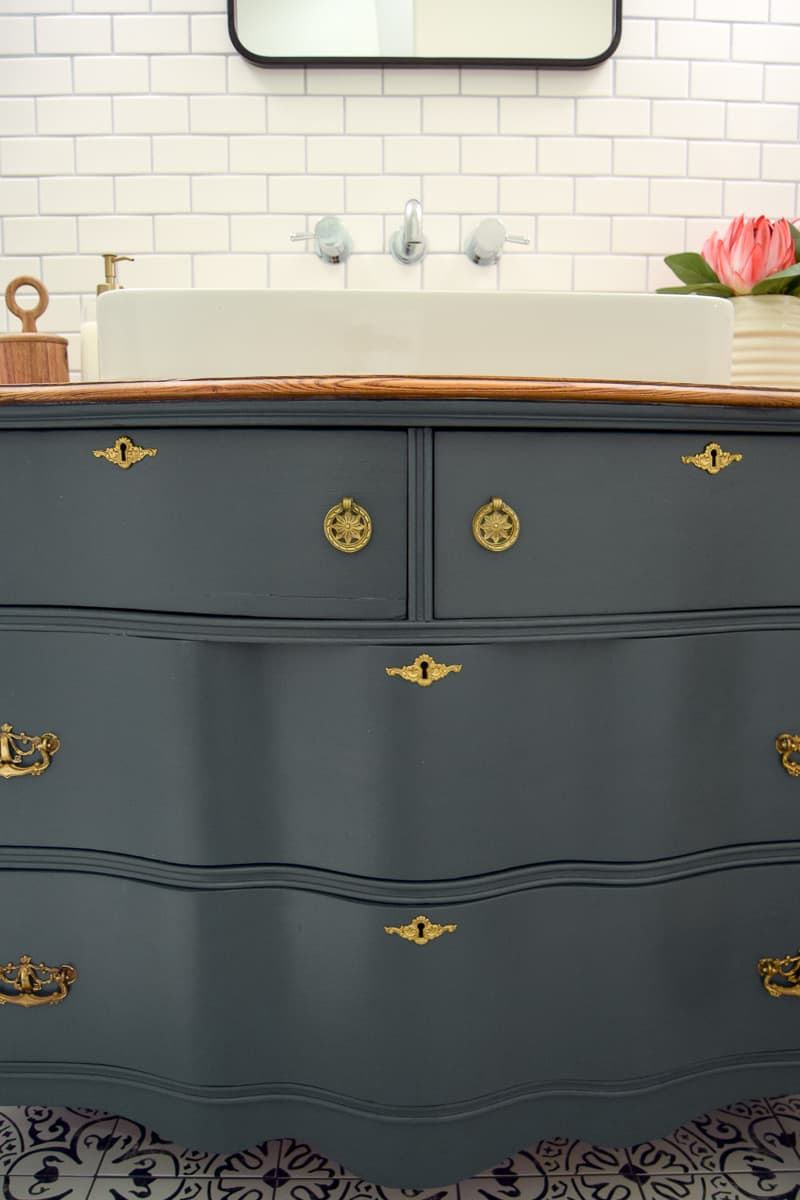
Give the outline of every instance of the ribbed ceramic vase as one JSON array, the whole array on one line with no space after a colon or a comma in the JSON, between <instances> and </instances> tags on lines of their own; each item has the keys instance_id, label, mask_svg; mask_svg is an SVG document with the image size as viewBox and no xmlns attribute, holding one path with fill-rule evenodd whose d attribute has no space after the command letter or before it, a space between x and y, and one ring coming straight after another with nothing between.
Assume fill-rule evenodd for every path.
<instances>
[{"instance_id":1,"label":"ribbed ceramic vase","mask_svg":"<svg viewBox=\"0 0 800 1200\"><path fill-rule=\"evenodd\" d=\"M784 295L735 296L732 300L735 314L731 372L731 385L758 386L793 389L800 388L800 298Z\"/></svg>"}]
</instances>

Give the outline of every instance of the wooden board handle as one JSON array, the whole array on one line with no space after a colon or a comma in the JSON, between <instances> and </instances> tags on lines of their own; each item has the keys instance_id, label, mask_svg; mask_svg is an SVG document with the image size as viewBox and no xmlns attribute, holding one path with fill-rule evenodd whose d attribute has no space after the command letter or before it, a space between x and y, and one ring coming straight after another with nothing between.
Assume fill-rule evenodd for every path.
<instances>
[{"instance_id":1,"label":"wooden board handle","mask_svg":"<svg viewBox=\"0 0 800 1200\"><path fill-rule=\"evenodd\" d=\"M10 312L21 320L23 333L37 333L36 321L47 309L49 302L48 291L42 282L30 276L21 276L14 279L8 284L5 294L6 304ZM24 286L31 286L38 293L39 299L38 303L35 307L28 309L21 308L16 300L16 292Z\"/></svg>"}]
</instances>

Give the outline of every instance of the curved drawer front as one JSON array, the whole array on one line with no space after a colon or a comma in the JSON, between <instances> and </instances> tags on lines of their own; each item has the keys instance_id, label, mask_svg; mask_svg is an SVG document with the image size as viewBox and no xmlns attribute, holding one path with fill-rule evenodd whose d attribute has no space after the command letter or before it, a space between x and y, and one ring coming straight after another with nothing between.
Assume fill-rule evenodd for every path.
<instances>
[{"instance_id":1,"label":"curved drawer front","mask_svg":"<svg viewBox=\"0 0 800 1200\"><path fill-rule=\"evenodd\" d=\"M0 1062L101 1064L179 1081L238 1086L279 1082L284 1095L302 1086L378 1104L407 1105L465 1102L512 1089L563 1088L581 1081L644 1081L663 1074L674 1076L796 1047L800 1025L800 1003L768 996L756 972L759 958L797 948L800 922L795 901L797 866L727 871L649 887L551 887L468 904L434 906L423 914L433 922L457 926L423 946L384 931L422 915L419 908L376 904L287 889L202 892L81 875L20 872L0 880L0 900L8 914L2 963L29 953L37 963L73 965L78 977L63 1003L34 1009L0 1006Z\"/></svg>"},{"instance_id":2,"label":"curved drawer front","mask_svg":"<svg viewBox=\"0 0 800 1200\"><path fill-rule=\"evenodd\" d=\"M62 744L47 770L36 778L0 779L0 844L81 847L186 863L290 863L379 878L424 879L459 877L541 862L572 860L635 861L682 855L719 846L800 839L800 781L783 768L774 743L779 733L800 733L800 632L436 648L436 662L460 668L426 688L386 672L414 662L415 647L355 645L234 645L99 635L0 635L0 720L32 735L54 732Z\"/></svg>"},{"instance_id":3,"label":"curved drawer front","mask_svg":"<svg viewBox=\"0 0 800 1200\"><path fill-rule=\"evenodd\" d=\"M10 605L59 605L283 617L390 618L404 616L406 605L406 436L395 431L132 429L132 439L141 449L158 451L125 469L93 453L112 448L125 429L3 433L0 439L0 494L18 524L33 532L15 539L12 570L3 575L0 602ZM372 537L360 552L340 553L327 541L322 527L327 512L345 497L354 498L372 517Z\"/></svg>"},{"instance_id":4,"label":"curved drawer front","mask_svg":"<svg viewBox=\"0 0 800 1200\"><path fill-rule=\"evenodd\" d=\"M800 601L800 562L786 534L800 503L800 446L795 437L709 433L547 432L438 433L435 440L435 609L437 617L519 617L549 614L672 611L759 606L796 606ZM472 534L472 515L492 497L501 497L520 519L518 540L501 553L487 553ZM741 458L712 474L686 461L714 443ZM506 537L501 523L495 534L497 545Z\"/></svg>"}]
</instances>

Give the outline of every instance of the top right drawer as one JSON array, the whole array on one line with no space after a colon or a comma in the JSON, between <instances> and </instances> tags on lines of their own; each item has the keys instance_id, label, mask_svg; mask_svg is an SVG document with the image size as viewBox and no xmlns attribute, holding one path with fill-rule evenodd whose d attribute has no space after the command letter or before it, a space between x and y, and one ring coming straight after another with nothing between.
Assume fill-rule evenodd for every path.
<instances>
[{"instance_id":1,"label":"top right drawer","mask_svg":"<svg viewBox=\"0 0 800 1200\"><path fill-rule=\"evenodd\" d=\"M791 435L724 434L708 433L550 432L442 432L435 436L434 575L437 618L532 617L547 615L659 612L756 607L800 606L800 554L796 537L800 512L800 439Z\"/></svg>"}]
</instances>

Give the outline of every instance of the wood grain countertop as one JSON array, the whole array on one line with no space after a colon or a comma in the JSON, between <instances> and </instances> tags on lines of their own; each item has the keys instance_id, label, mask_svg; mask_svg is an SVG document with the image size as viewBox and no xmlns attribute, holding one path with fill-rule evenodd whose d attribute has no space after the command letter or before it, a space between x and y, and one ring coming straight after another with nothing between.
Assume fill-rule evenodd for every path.
<instances>
[{"instance_id":1,"label":"wood grain countertop","mask_svg":"<svg viewBox=\"0 0 800 1200\"><path fill-rule=\"evenodd\" d=\"M800 392L776 389L510 377L331 376L313 377L280 377L80 383L53 385L0 386L0 404L116 402L244 399L333 398L462 400L466 399L630 403L664 403L779 408L800 407Z\"/></svg>"}]
</instances>

